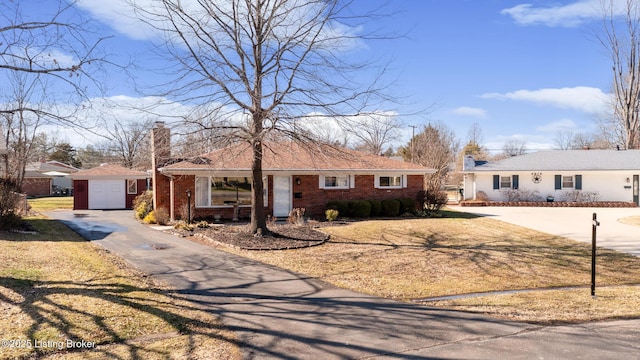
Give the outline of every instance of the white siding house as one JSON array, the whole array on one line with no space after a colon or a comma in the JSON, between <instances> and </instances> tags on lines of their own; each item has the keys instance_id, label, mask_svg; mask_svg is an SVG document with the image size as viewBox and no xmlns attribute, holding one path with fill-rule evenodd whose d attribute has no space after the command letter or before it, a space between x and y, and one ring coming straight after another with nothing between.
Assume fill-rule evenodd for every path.
<instances>
[{"instance_id":1,"label":"white siding house","mask_svg":"<svg viewBox=\"0 0 640 360\"><path fill-rule=\"evenodd\" d=\"M523 200L536 200L543 201L548 197L553 197L555 201L583 201L587 200L633 202L639 205L640 150L548 150L517 156L493 162L477 163L470 155L465 160L463 168L464 180L464 200L477 200L485 194L489 201L508 201L519 195Z\"/></svg>"}]
</instances>

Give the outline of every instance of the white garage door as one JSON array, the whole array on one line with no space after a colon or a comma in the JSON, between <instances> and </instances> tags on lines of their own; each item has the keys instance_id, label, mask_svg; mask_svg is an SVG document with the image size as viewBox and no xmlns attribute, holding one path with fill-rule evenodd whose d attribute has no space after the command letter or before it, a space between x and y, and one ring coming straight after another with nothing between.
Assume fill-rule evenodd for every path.
<instances>
[{"instance_id":1,"label":"white garage door","mask_svg":"<svg viewBox=\"0 0 640 360\"><path fill-rule=\"evenodd\" d=\"M89 180L88 201L88 205L89 209L124 209L125 207L126 197L125 180Z\"/></svg>"}]
</instances>

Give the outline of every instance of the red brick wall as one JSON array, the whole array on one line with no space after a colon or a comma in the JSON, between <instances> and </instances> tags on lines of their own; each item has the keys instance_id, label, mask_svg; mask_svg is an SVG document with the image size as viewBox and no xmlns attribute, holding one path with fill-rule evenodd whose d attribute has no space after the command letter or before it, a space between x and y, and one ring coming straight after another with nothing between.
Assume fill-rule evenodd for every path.
<instances>
[{"instance_id":1,"label":"red brick wall","mask_svg":"<svg viewBox=\"0 0 640 360\"><path fill-rule=\"evenodd\" d=\"M423 189L423 175L407 175L408 188L394 189L374 189L374 175L355 175L355 188L335 190L325 189L319 189L319 177L315 175L307 175L305 176L293 176L292 187L293 208L305 207L307 215L323 217L326 203L332 200L353 200L410 198L415 199L418 192ZM175 195L174 204L175 217L179 219L186 218L186 204L187 200L186 189L190 189L192 194L191 205L193 218L213 218L217 213L225 220L231 219L233 215L233 208L195 208L195 176L191 175L175 176L174 183L174 191ZM273 214L273 176L268 176L268 205L266 209L267 214ZM240 218L250 218L250 207L240 207ZM159 202L166 205L167 210L169 206L168 195ZM169 186L167 180L166 193L168 194ZM302 198L295 198L296 193L300 194ZM300 179L300 185L296 184L296 179ZM169 179L163 175L162 178Z\"/></svg>"},{"instance_id":2,"label":"red brick wall","mask_svg":"<svg viewBox=\"0 0 640 360\"><path fill-rule=\"evenodd\" d=\"M160 173L156 169L153 179L154 183L153 187L154 205L155 209L163 208L169 212L170 208L170 178Z\"/></svg>"},{"instance_id":3,"label":"red brick wall","mask_svg":"<svg viewBox=\"0 0 640 360\"><path fill-rule=\"evenodd\" d=\"M128 188L126 188L126 184L125 185L126 197L126 203L125 205L127 209L132 209L133 207L133 200L139 195L146 191L147 184L147 180L145 179L141 179L137 180L137 193L135 194L129 194L128 192Z\"/></svg>"},{"instance_id":4,"label":"red brick wall","mask_svg":"<svg viewBox=\"0 0 640 360\"><path fill-rule=\"evenodd\" d=\"M293 197L293 208L306 208L306 214L320 216L324 213L327 202L334 200L356 200L410 198L415 199L418 192L423 189L423 176L419 175L407 175L407 188L395 189L378 189L374 188L374 175L355 175L355 188L345 189L319 189L319 176L314 175L312 176L294 176L293 187L293 193L301 193L301 198ZM300 178L301 184L296 185L296 178Z\"/></svg>"},{"instance_id":5,"label":"red brick wall","mask_svg":"<svg viewBox=\"0 0 640 360\"><path fill-rule=\"evenodd\" d=\"M52 179L48 178L25 178L22 187L22 191L29 196L33 196L50 195L51 193L51 183Z\"/></svg>"}]
</instances>

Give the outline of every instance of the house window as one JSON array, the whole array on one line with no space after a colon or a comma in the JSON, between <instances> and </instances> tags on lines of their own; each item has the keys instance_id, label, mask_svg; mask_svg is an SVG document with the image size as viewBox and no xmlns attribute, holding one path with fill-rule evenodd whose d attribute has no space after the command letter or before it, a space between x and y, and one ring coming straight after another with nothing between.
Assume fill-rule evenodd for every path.
<instances>
[{"instance_id":1,"label":"house window","mask_svg":"<svg viewBox=\"0 0 640 360\"><path fill-rule=\"evenodd\" d=\"M501 176L500 179L500 188L511 188L511 176Z\"/></svg>"},{"instance_id":2,"label":"house window","mask_svg":"<svg viewBox=\"0 0 640 360\"><path fill-rule=\"evenodd\" d=\"M562 176L562 188L565 189L573 189L574 187L574 177L572 176Z\"/></svg>"},{"instance_id":3,"label":"house window","mask_svg":"<svg viewBox=\"0 0 640 360\"><path fill-rule=\"evenodd\" d=\"M324 188L343 189L349 188L349 176L347 175L340 175L338 176L324 176Z\"/></svg>"},{"instance_id":4,"label":"house window","mask_svg":"<svg viewBox=\"0 0 640 360\"><path fill-rule=\"evenodd\" d=\"M375 184L377 188L401 188L403 185L403 176L399 175L394 175L392 176L376 176L376 182Z\"/></svg>"},{"instance_id":5,"label":"house window","mask_svg":"<svg viewBox=\"0 0 640 360\"><path fill-rule=\"evenodd\" d=\"M137 180L132 180L128 179L127 182L127 193L130 194L136 194L138 193L137 188Z\"/></svg>"},{"instance_id":6,"label":"house window","mask_svg":"<svg viewBox=\"0 0 640 360\"><path fill-rule=\"evenodd\" d=\"M237 204L241 206L248 206L252 205L252 183L250 178L246 177L197 177L195 187L195 201L196 207L227 207ZM267 199L266 177L263 181L264 188L264 198Z\"/></svg>"}]
</instances>

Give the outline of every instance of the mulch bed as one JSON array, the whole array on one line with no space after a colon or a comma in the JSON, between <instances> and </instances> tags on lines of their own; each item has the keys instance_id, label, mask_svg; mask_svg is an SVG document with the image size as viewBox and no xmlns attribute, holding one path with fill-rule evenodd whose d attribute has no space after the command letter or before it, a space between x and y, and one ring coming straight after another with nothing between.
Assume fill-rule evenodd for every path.
<instances>
[{"instance_id":1,"label":"mulch bed","mask_svg":"<svg viewBox=\"0 0 640 360\"><path fill-rule=\"evenodd\" d=\"M204 243L211 242L223 244L241 249L252 250L278 250L295 249L321 245L329 239L329 235L317 230L317 227L308 224L302 225L280 224L275 224L267 226L271 233L260 236L256 236L249 232L247 225L214 225L208 228L196 228L192 231L178 230L173 230L170 232Z\"/></svg>"}]
</instances>

